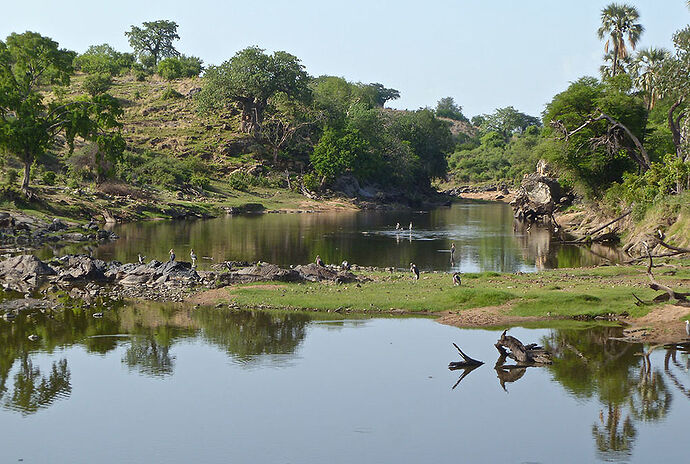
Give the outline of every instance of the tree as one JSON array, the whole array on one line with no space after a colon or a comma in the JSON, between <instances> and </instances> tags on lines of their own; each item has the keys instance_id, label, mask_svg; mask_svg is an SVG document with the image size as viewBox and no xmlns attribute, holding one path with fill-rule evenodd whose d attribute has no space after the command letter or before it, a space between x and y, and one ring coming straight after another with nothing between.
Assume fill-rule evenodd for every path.
<instances>
[{"instance_id":1,"label":"tree","mask_svg":"<svg viewBox=\"0 0 690 464\"><path fill-rule=\"evenodd\" d=\"M506 143L514 133L521 133L531 126L541 126L541 121L537 118L518 111L512 105L504 108L499 108L493 113L489 115L483 115L483 120L481 126L482 130L487 132L492 131L496 132L502 135Z\"/></svg>"},{"instance_id":2,"label":"tree","mask_svg":"<svg viewBox=\"0 0 690 464\"><path fill-rule=\"evenodd\" d=\"M76 53L59 48L58 43L37 33L25 32L8 36L5 42L0 41L0 151L19 159L24 165L24 176L21 188L29 195L30 168L37 157L58 142L61 135L72 150L76 137L94 140L106 155L115 154L123 148L124 143L119 132L120 124L117 119L122 113L117 100L106 94L98 94L90 98L80 97L70 101L58 100L46 103L39 89L46 84L68 85L73 68L71 63Z\"/></svg>"},{"instance_id":3,"label":"tree","mask_svg":"<svg viewBox=\"0 0 690 464\"><path fill-rule=\"evenodd\" d=\"M457 105L452 97L444 97L438 101L436 109L436 115L439 117L444 117L460 121L468 121L468 119L463 115L461 106Z\"/></svg>"},{"instance_id":4,"label":"tree","mask_svg":"<svg viewBox=\"0 0 690 464\"><path fill-rule=\"evenodd\" d=\"M260 47L252 46L237 52L234 57L219 66L212 66L205 73L203 86L198 98L200 111L222 110L231 105L239 105L242 113L241 130L259 137L266 107L270 99L279 93L283 93L290 98L300 101L310 100L309 77L299 59L284 51L278 51L269 56Z\"/></svg>"},{"instance_id":5,"label":"tree","mask_svg":"<svg viewBox=\"0 0 690 464\"><path fill-rule=\"evenodd\" d=\"M93 45L88 48L86 52L78 56L74 60L74 65L77 69L89 74L104 74L115 75L129 69L135 61L133 53L122 53L117 51L108 44L102 44L100 45Z\"/></svg>"},{"instance_id":6,"label":"tree","mask_svg":"<svg viewBox=\"0 0 690 464\"><path fill-rule=\"evenodd\" d=\"M647 49L639 51L635 59L633 67L636 76L635 81L635 86L644 92L648 110L653 109L656 102L660 97L660 86L659 82L662 65L670 53L664 49L660 49L651 47Z\"/></svg>"},{"instance_id":7,"label":"tree","mask_svg":"<svg viewBox=\"0 0 690 464\"><path fill-rule=\"evenodd\" d=\"M668 125L671 131L678 159L685 162L690 160L690 151L688 147L690 138L690 129L689 124L690 120L687 116L687 103L690 92L690 25L674 34L673 39L675 50L674 56L666 58L662 66L659 79L662 92L673 102L668 111Z\"/></svg>"},{"instance_id":8,"label":"tree","mask_svg":"<svg viewBox=\"0 0 690 464\"><path fill-rule=\"evenodd\" d=\"M601 11L601 25L597 32L598 38L602 40L608 36L605 46L605 53L608 53L611 45L613 46L612 69L611 76L617 75L620 70L618 65L619 61L627 57L628 53L625 41L627 39L632 49L634 50L644 29L642 25L636 22L639 18L639 13L635 7L625 4L621 4L611 3Z\"/></svg>"},{"instance_id":9,"label":"tree","mask_svg":"<svg viewBox=\"0 0 690 464\"><path fill-rule=\"evenodd\" d=\"M381 108L383 108L387 101L398 99L401 96L398 90L391 88L387 88L379 83L373 83L362 86L364 93L369 95L374 106Z\"/></svg>"},{"instance_id":10,"label":"tree","mask_svg":"<svg viewBox=\"0 0 690 464\"><path fill-rule=\"evenodd\" d=\"M146 57L150 57L153 67L157 66L160 59L164 57L174 57L180 55L173 45L173 41L180 39L177 33L178 24L176 22L167 20L160 20L151 22L143 22L143 28L135 26L131 26L131 30L124 33L128 38L130 45L140 60Z\"/></svg>"}]
</instances>

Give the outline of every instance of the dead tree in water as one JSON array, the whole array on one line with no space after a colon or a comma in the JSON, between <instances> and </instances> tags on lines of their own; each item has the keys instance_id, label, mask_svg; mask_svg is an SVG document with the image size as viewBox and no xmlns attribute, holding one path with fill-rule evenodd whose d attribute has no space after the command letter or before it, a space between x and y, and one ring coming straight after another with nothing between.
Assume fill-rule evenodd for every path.
<instances>
[{"instance_id":1,"label":"dead tree in water","mask_svg":"<svg viewBox=\"0 0 690 464\"><path fill-rule=\"evenodd\" d=\"M451 362L448 367L451 370L467 368L474 368L484 364L482 361L476 360L468 356L459 348L457 344L453 343L453 345L458 351L460 355L463 359L463 361Z\"/></svg>"},{"instance_id":2,"label":"dead tree in water","mask_svg":"<svg viewBox=\"0 0 690 464\"><path fill-rule=\"evenodd\" d=\"M506 335L507 330L502 333L500 338L495 345L500 355L497 365L501 365L505 362L506 358L514 359L517 363L516 367L521 367L548 364L552 364L551 354L542 347L535 344L523 345L521 341L514 337Z\"/></svg>"}]
</instances>

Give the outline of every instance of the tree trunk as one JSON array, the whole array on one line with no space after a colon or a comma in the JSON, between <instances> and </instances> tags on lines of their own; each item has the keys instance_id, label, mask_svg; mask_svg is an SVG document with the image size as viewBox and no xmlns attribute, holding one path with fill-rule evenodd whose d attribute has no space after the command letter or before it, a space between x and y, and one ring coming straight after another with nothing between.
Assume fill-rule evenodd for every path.
<instances>
[{"instance_id":1,"label":"tree trunk","mask_svg":"<svg viewBox=\"0 0 690 464\"><path fill-rule=\"evenodd\" d=\"M32 160L26 160L24 163L24 176L22 182L22 189L25 193L29 191L30 173L32 162Z\"/></svg>"}]
</instances>

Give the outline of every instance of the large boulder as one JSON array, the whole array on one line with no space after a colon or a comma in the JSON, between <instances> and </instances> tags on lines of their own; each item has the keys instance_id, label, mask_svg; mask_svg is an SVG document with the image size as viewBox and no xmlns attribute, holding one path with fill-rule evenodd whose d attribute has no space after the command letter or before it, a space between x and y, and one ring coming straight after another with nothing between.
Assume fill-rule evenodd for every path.
<instances>
[{"instance_id":1,"label":"large boulder","mask_svg":"<svg viewBox=\"0 0 690 464\"><path fill-rule=\"evenodd\" d=\"M5 288L23 292L30 291L34 289L47 279L47 277L56 274L55 270L33 255L19 255L0 262L0 280L2 280Z\"/></svg>"},{"instance_id":2,"label":"large boulder","mask_svg":"<svg viewBox=\"0 0 690 464\"><path fill-rule=\"evenodd\" d=\"M63 282L67 283L96 282L107 282L112 280L111 269L119 264L118 262L110 263L84 255L68 255L57 260L60 264L59 268L58 279Z\"/></svg>"},{"instance_id":3,"label":"large boulder","mask_svg":"<svg viewBox=\"0 0 690 464\"><path fill-rule=\"evenodd\" d=\"M517 219L524 220L528 222L542 221L545 218L550 218L563 195L563 189L555 178L544 176L539 173L534 173L525 177L516 193L515 199L511 202Z\"/></svg>"},{"instance_id":4,"label":"large boulder","mask_svg":"<svg viewBox=\"0 0 690 464\"><path fill-rule=\"evenodd\" d=\"M344 283L357 280L356 276L348 271L336 270L328 267L320 266L314 263L311 263L306 265L299 265L295 267L295 269L303 279L314 282L319 281L332 281L338 283Z\"/></svg>"},{"instance_id":5,"label":"large boulder","mask_svg":"<svg viewBox=\"0 0 690 464\"><path fill-rule=\"evenodd\" d=\"M124 286L147 285L159 285L163 284L170 285L188 286L194 284L200 280L198 273L191 267L191 263L182 261L172 261L162 262L153 260L146 264L136 264L132 263L123 265L117 269L115 278L118 283Z\"/></svg>"}]
</instances>

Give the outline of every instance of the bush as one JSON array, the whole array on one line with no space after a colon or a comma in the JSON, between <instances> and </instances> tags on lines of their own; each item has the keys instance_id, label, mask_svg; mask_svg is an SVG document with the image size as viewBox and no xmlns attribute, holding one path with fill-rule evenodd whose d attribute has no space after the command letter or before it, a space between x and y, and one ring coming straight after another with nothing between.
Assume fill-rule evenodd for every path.
<instances>
[{"instance_id":1,"label":"bush","mask_svg":"<svg viewBox=\"0 0 690 464\"><path fill-rule=\"evenodd\" d=\"M92 96L95 96L104 93L108 91L112 84L111 76L106 73L97 73L86 76L82 84L82 87L85 92Z\"/></svg>"},{"instance_id":2,"label":"bush","mask_svg":"<svg viewBox=\"0 0 690 464\"><path fill-rule=\"evenodd\" d=\"M157 67L157 73L166 80L172 80L187 77L197 77L201 72L203 68L202 64L203 62L200 58L192 56L189 57L182 55L178 57L167 58L160 61Z\"/></svg>"},{"instance_id":3,"label":"bush","mask_svg":"<svg viewBox=\"0 0 690 464\"><path fill-rule=\"evenodd\" d=\"M111 76L119 74L131 68L135 60L134 55L130 53L121 53L116 51L109 44L103 44L89 47L85 53L76 57L74 61L75 68L89 74L107 74Z\"/></svg>"},{"instance_id":4,"label":"bush","mask_svg":"<svg viewBox=\"0 0 690 464\"><path fill-rule=\"evenodd\" d=\"M305 188L309 191L318 191L320 187L320 183L318 175L315 173L308 173L303 176L303 184Z\"/></svg>"},{"instance_id":5,"label":"bush","mask_svg":"<svg viewBox=\"0 0 690 464\"><path fill-rule=\"evenodd\" d=\"M19 177L19 171L13 168L8 168L5 174L5 178L6 184L10 186L15 185Z\"/></svg>"},{"instance_id":6,"label":"bush","mask_svg":"<svg viewBox=\"0 0 690 464\"><path fill-rule=\"evenodd\" d=\"M160 98L163 100L178 99L183 98L183 95L171 87L168 87L163 93Z\"/></svg>"},{"instance_id":7,"label":"bush","mask_svg":"<svg viewBox=\"0 0 690 464\"><path fill-rule=\"evenodd\" d=\"M117 164L115 170L118 177L125 182L155 185L171 190L177 190L181 186L193 184L203 188L208 187L210 182L207 177L209 169L207 163L195 157L189 157L182 160L174 157L146 151L140 154L129 152L125 152Z\"/></svg>"},{"instance_id":8,"label":"bush","mask_svg":"<svg viewBox=\"0 0 690 464\"><path fill-rule=\"evenodd\" d=\"M42 174L41 179L42 183L46 185L51 186L55 185L56 177L56 173L52 171L47 171Z\"/></svg>"},{"instance_id":9,"label":"bush","mask_svg":"<svg viewBox=\"0 0 690 464\"><path fill-rule=\"evenodd\" d=\"M232 173L228 177L228 182L230 187L235 190L243 191L247 191L249 186L247 180L247 174L242 172L237 171Z\"/></svg>"}]
</instances>

